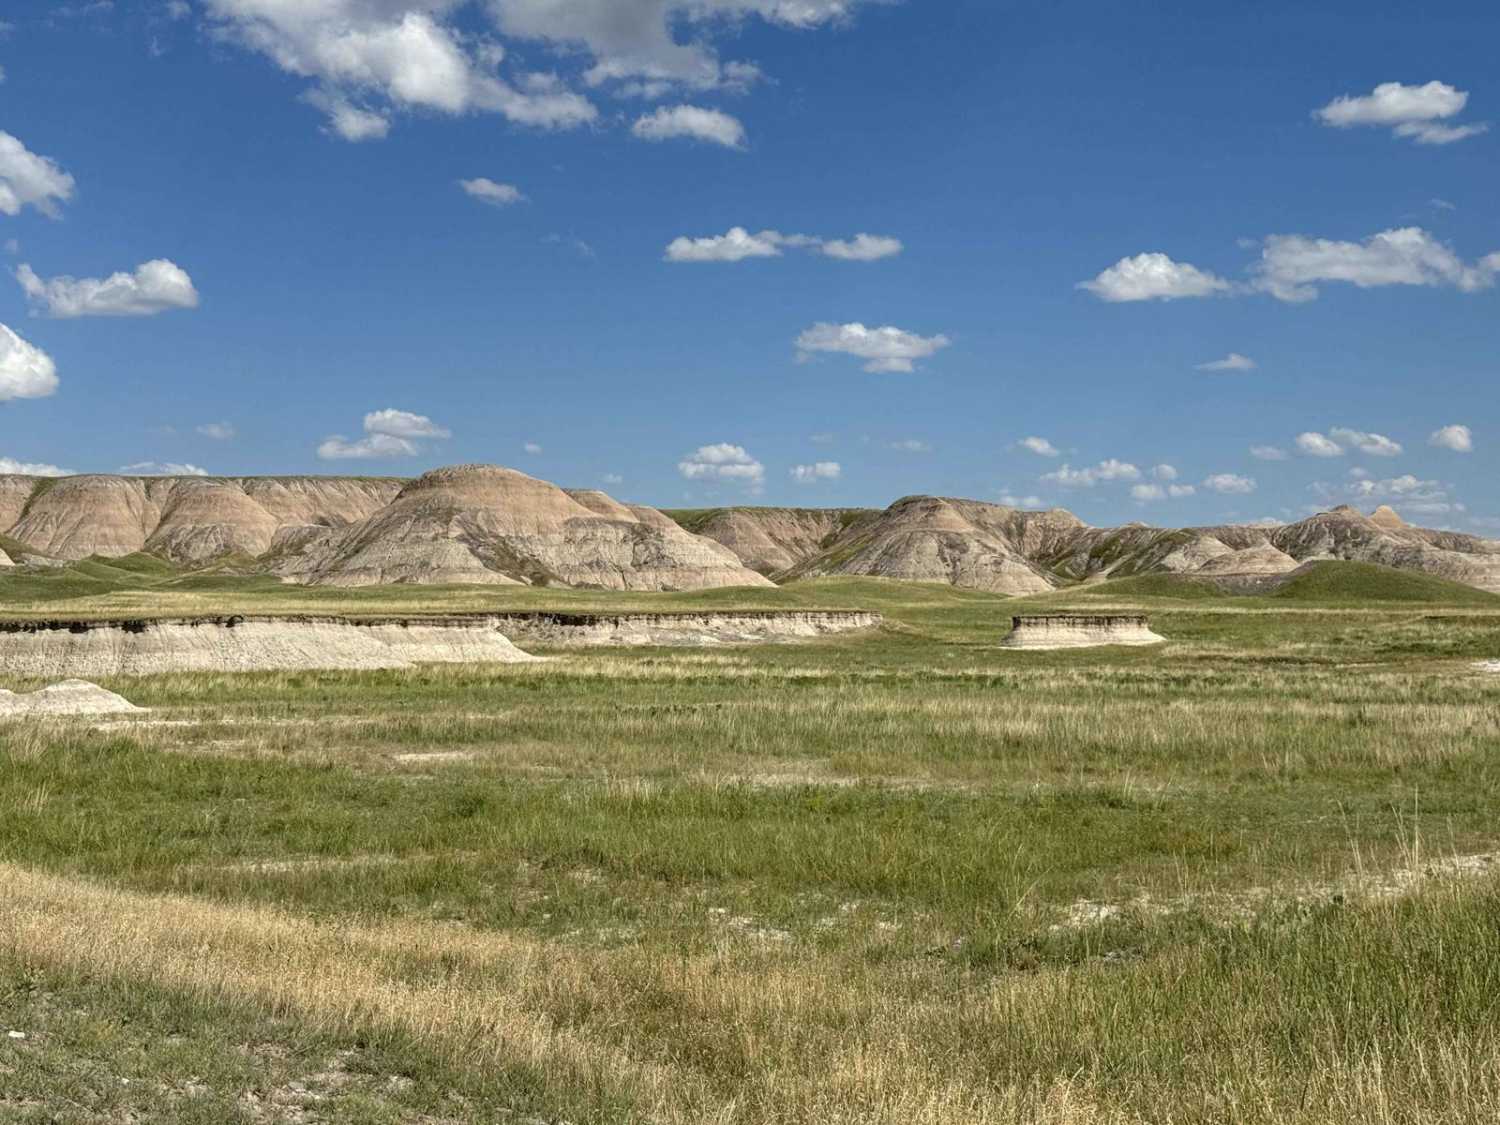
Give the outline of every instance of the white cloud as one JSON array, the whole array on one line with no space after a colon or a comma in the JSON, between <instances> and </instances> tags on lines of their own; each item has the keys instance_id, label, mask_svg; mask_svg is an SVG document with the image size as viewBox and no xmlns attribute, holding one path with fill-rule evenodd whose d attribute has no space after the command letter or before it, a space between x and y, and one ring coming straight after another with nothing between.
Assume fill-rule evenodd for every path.
<instances>
[{"instance_id":1,"label":"white cloud","mask_svg":"<svg viewBox=\"0 0 1500 1125\"><path fill-rule=\"evenodd\" d=\"M1166 490L1159 484L1139 484L1133 486L1130 493L1133 499L1142 502L1158 501L1166 498Z\"/></svg>"},{"instance_id":2,"label":"white cloud","mask_svg":"<svg viewBox=\"0 0 1500 1125\"><path fill-rule=\"evenodd\" d=\"M59 385L54 362L42 349L25 340L4 324L0 324L0 401L22 398L40 398L52 395Z\"/></svg>"},{"instance_id":3,"label":"white cloud","mask_svg":"<svg viewBox=\"0 0 1500 1125\"><path fill-rule=\"evenodd\" d=\"M998 499L1000 504L1007 507L1030 509L1039 509L1045 507L1045 501L1038 496L1033 495L1019 496L1007 490L1001 490Z\"/></svg>"},{"instance_id":4,"label":"white cloud","mask_svg":"<svg viewBox=\"0 0 1500 1125\"><path fill-rule=\"evenodd\" d=\"M1254 492L1257 487L1257 483L1254 479L1230 473L1213 474L1202 482L1203 487L1211 491L1222 494L1248 494Z\"/></svg>"},{"instance_id":5,"label":"white cloud","mask_svg":"<svg viewBox=\"0 0 1500 1125\"><path fill-rule=\"evenodd\" d=\"M325 460L393 458L418 456L420 449L413 441L389 435L376 433L352 442L338 435L327 438L318 446L317 453L318 458Z\"/></svg>"},{"instance_id":6,"label":"white cloud","mask_svg":"<svg viewBox=\"0 0 1500 1125\"><path fill-rule=\"evenodd\" d=\"M1138 480L1142 474L1134 464L1113 459L1107 459L1092 467L1075 470L1067 463L1052 472L1043 475L1040 480L1067 488L1090 488L1099 483L1127 480Z\"/></svg>"},{"instance_id":7,"label":"white cloud","mask_svg":"<svg viewBox=\"0 0 1500 1125\"><path fill-rule=\"evenodd\" d=\"M723 235L697 238L682 236L675 239L666 247L665 260L678 263L737 262L751 258L781 257L785 248L806 249L825 256L848 261L874 261L900 253L903 247L899 239L865 234L856 235L852 241L827 239L806 234L786 234L772 229L753 233L737 225Z\"/></svg>"},{"instance_id":8,"label":"white cloud","mask_svg":"<svg viewBox=\"0 0 1500 1125\"><path fill-rule=\"evenodd\" d=\"M744 147L746 139L744 127L736 118L720 111L691 105L678 105L669 107L660 107L651 113L638 118L632 127L632 133L640 139L656 142L680 138L694 139L736 149Z\"/></svg>"},{"instance_id":9,"label":"white cloud","mask_svg":"<svg viewBox=\"0 0 1500 1125\"><path fill-rule=\"evenodd\" d=\"M197 433L214 440L225 441L232 440L236 435L236 428L230 422L212 422L200 425L195 428Z\"/></svg>"},{"instance_id":10,"label":"white cloud","mask_svg":"<svg viewBox=\"0 0 1500 1125\"><path fill-rule=\"evenodd\" d=\"M1422 480L1410 474L1384 479L1362 478L1342 486L1331 485L1324 482L1316 482L1310 488L1326 502L1350 499L1359 502L1390 502L1402 512L1415 515L1441 515L1464 512L1467 508L1451 496L1447 485L1435 480Z\"/></svg>"},{"instance_id":11,"label":"white cloud","mask_svg":"<svg viewBox=\"0 0 1500 1125\"><path fill-rule=\"evenodd\" d=\"M1152 475L1157 479L1163 481L1175 481L1180 475L1177 469L1169 464L1163 463L1155 466L1152 470Z\"/></svg>"},{"instance_id":12,"label":"white cloud","mask_svg":"<svg viewBox=\"0 0 1500 1125\"><path fill-rule=\"evenodd\" d=\"M463 191L473 198L492 206L501 207L525 201L526 197L519 189L510 184L500 183L484 177L460 180L459 184Z\"/></svg>"},{"instance_id":13,"label":"white cloud","mask_svg":"<svg viewBox=\"0 0 1500 1125\"><path fill-rule=\"evenodd\" d=\"M1345 452L1342 446L1328 437L1317 432L1305 432L1295 437L1295 444L1302 453L1312 456L1328 458L1342 456Z\"/></svg>"},{"instance_id":14,"label":"white cloud","mask_svg":"<svg viewBox=\"0 0 1500 1125\"><path fill-rule=\"evenodd\" d=\"M763 490L765 467L742 447L728 443L718 443L701 447L678 462L678 471L685 478L691 480L723 481L741 484L754 494Z\"/></svg>"},{"instance_id":15,"label":"white cloud","mask_svg":"<svg viewBox=\"0 0 1500 1125\"><path fill-rule=\"evenodd\" d=\"M1168 494L1173 498L1180 498L1195 495L1197 490L1195 486L1186 484L1173 484L1168 486Z\"/></svg>"},{"instance_id":16,"label":"white cloud","mask_svg":"<svg viewBox=\"0 0 1500 1125\"><path fill-rule=\"evenodd\" d=\"M181 463L145 461L124 466L117 471L121 474L128 476L177 477L189 476L204 477L211 475L207 470L191 464Z\"/></svg>"},{"instance_id":17,"label":"white cloud","mask_svg":"<svg viewBox=\"0 0 1500 1125\"><path fill-rule=\"evenodd\" d=\"M8 457L0 457L0 474L48 477L62 477L74 475L71 470L63 469L51 464L22 462Z\"/></svg>"},{"instance_id":18,"label":"white cloud","mask_svg":"<svg viewBox=\"0 0 1500 1125\"><path fill-rule=\"evenodd\" d=\"M27 204L49 217L58 217L58 205L72 198L75 185L73 177L62 170L52 159L31 153L17 137L0 130L0 214L16 217Z\"/></svg>"},{"instance_id":19,"label":"white cloud","mask_svg":"<svg viewBox=\"0 0 1500 1125\"><path fill-rule=\"evenodd\" d=\"M530 441L523 443L522 447L524 452L530 455L539 455L543 453L543 447L535 442Z\"/></svg>"},{"instance_id":20,"label":"white cloud","mask_svg":"<svg viewBox=\"0 0 1500 1125\"><path fill-rule=\"evenodd\" d=\"M828 257L846 261L870 262L898 255L904 250L904 244L895 237L873 235L861 232L855 235L852 240L829 240L821 244L821 253Z\"/></svg>"},{"instance_id":21,"label":"white cloud","mask_svg":"<svg viewBox=\"0 0 1500 1125\"><path fill-rule=\"evenodd\" d=\"M929 442L918 439L903 439L889 443L889 448L899 452L921 454L932 452L932 446Z\"/></svg>"},{"instance_id":22,"label":"white cloud","mask_svg":"<svg viewBox=\"0 0 1500 1125\"><path fill-rule=\"evenodd\" d=\"M619 81L622 96L661 97L675 88L742 90L762 77L757 66L741 61L721 62L709 39L717 23L732 31L743 17L755 15L782 27L806 30L849 18L862 0L564 0L490 0L490 7L502 32L513 37L540 40L559 48L581 48L594 62L584 78L593 86ZM678 42L677 32L682 31L685 42Z\"/></svg>"},{"instance_id":23,"label":"white cloud","mask_svg":"<svg viewBox=\"0 0 1500 1125\"><path fill-rule=\"evenodd\" d=\"M617 485L623 483L624 479L620 474L614 473L605 473L601 478L604 484Z\"/></svg>"},{"instance_id":24,"label":"white cloud","mask_svg":"<svg viewBox=\"0 0 1500 1125\"><path fill-rule=\"evenodd\" d=\"M199 296L188 273L169 260L157 259L142 264L132 273L118 272L105 279L60 277L44 281L25 263L16 268L16 277L33 306L56 318L72 318L90 316L149 316L173 309L197 308Z\"/></svg>"},{"instance_id":25,"label":"white cloud","mask_svg":"<svg viewBox=\"0 0 1500 1125\"><path fill-rule=\"evenodd\" d=\"M669 244L665 253L666 260L679 263L696 262L736 262L751 258L781 257L784 236L774 230L752 234L742 227L733 227L725 235L699 238L678 237Z\"/></svg>"},{"instance_id":26,"label":"white cloud","mask_svg":"<svg viewBox=\"0 0 1500 1125\"><path fill-rule=\"evenodd\" d=\"M1050 458L1060 456L1060 451L1047 439L1036 436L1029 436L1020 440L1017 444L1021 447L1037 455Z\"/></svg>"},{"instance_id":27,"label":"white cloud","mask_svg":"<svg viewBox=\"0 0 1500 1125\"><path fill-rule=\"evenodd\" d=\"M814 483L820 480L835 480L840 478L842 470L839 462L827 461L820 461L813 464L795 465L790 471L791 478L798 483Z\"/></svg>"},{"instance_id":28,"label":"white cloud","mask_svg":"<svg viewBox=\"0 0 1500 1125\"><path fill-rule=\"evenodd\" d=\"M1219 360L1198 364L1195 369L1202 371L1211 372L1243 372L1256 369L1257 365L1253 359L1232 351L1225 357Z\"/></svg>"},{"instance_id":29,"label":"white cloud","mask_svg":"<svg viewBox=\"0 0 1500 1125\"><path fill-rule=\"evenodd\" d=\"M395 409L385 409L365 414L363 427L367 436L353 442L338 434L327 438L318 446L317 457L326 460L395 458L418 456L422 451L420 439L438 439L450 437L452 433L426 416Z\"/></svg>"},{"instance_id":30,"label":"white cloud","mask_svg":"<svg viewBox=\"0 0 1500 1125\"><path fill-rule=\"evenodd\" d=\"M1404 448L1398 443L1384 435L1354 430L1346 427L1332 427L1328 436L1336 443L1355 448L1368 455L1382 457L1391 457L1400 455Z\"/></svg>"},{"instance_id":31,"label":"white cloud","mask_svg":"<svg viewBox=\"0 0 1500 1125\"><path fill-rule=\"evenodd\" d=\"M344 96L330 93L321 89L314 89L304 94L301 100L321 110L328 116L328 129L341 138L352 143L384 139L390 131L390 119L385 113L355 105Z\"/></svg>"},{"instance_id":32,"label":"white cloud","mask_svg":"<svg viewBox=\"0 0 1500 1125\"><path fill-rule=\"evenodd\" d=\"M1460 453L1470 453L1473 449L1472 433L1468 426L1455 424L1443 427L1431 434L1429 438L1430 445Z\"/></svg>"},{"instance_id":33,"label":"white cloud","mask_svg":"<svg viewBox=\"0 0 1500 1125\"><path fill-rule=\"evenodd\" d=\"M1204 297L1230 292L1233 288L1229 282L1189 264L1176 262L1163 253L1144 253L1122 259L1090 281L1079 283L1078 287L1090 291L1106 302L1126 302Z\"/></svg>"},{"instance_id":34,"label":"white cloud","mask_svg":"<svg viewBox=\"0 0 1500 1125\"><path fill-rule=\"evenodd\" d=\"M1500 267L1500 254L1491 254L1473 264L1465 263L1452 249L1421 228L1413 227L1382 231L1359 243L1291 235L1271 235L1265 240L1261 260L1255 265L1253 286L1287 302L1311 301L1318 296L1317 283L1346 282L1362 289L1395 285L1422 286L1453 286L1468 293L1491 286Z\"/></svg>"},{"instance_id":35,"label":"white cloud","mask_svg":"<svg viewBox=\"0 0 1500 1125\"><path fill-rule=\"evenodd\" d=\"M450 431L432 421L429 417L401 410L386 409L366 414L362 423L366 433L409 439L432 438L447 438L452 436Z\"/></svg>"},{"instance_id":36,"label":"white cloud","mask_svg":"<svg viewBox=\"0 0 1500 1125\"><path fill-rule=\"evenodd\" d=\"M1363 126L1390 127L1395 136L1412 139L1422 144L1447 144L1486 132L1487 124L1451 125L1442 123L1462 112L1468 103L1469 94L1437 80L1420 86L1389 82L1377 85L1371 94L1362 96L1340 96L1314 113L1326 125L1339 128Z\"/></svg>"},{"instance_id":37,"label":"white cloud","mask_svg":"<svg viewBox=\"0 0 1500 1125\"><path fill-rule=\"evenodd\" d=\"M1252 457L1265 461L1286 461L1289 456L1287 452L1279 447L1268 445L1252 445L1249 451Z\"/></svg>"},{"instance_id":38,"label":"white cloud","mask_svg":"<svg viewBox=\"0 0 1500 1125\"><path fill-rule=\"evenodd\" d=\"M522 75L517 82L507 82L497 71L505 56L503 48L486 37L462 32L442 18L463 5L444 0L207 0L203 3L214 35L263 55L284 71L314 83L306 98L329 114L332 130L350 140L364 140L384 135L390 110L421 110L457 115L472 112L496 112L519 124L566 129L596 120L598 111L586 98L540 76Z\"/></svg>"},{"instance_id":39,"label":"white cloud","mask_svg":"<svg viewBox=\"0 0 1500 1125\"><path fill-rule=\"evenodd\" d=\"M866 361L864 370L874 373L909 373L913 371L915 361L928 358L952 343L945 335L925 337L893 327L868 328L859 322L841 325L819 323L801 333L796 341L800 359L805 360L814 352L844 353Z\"/></svg>"}]
</instances>

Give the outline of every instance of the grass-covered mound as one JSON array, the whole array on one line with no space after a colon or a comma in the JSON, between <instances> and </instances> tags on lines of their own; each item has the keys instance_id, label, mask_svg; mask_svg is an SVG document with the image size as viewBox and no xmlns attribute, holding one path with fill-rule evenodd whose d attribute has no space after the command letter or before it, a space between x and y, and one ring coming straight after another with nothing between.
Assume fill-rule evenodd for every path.
<instances>
[{"instance_id":1,"label":"grass-covered mound","mask_svg":"<svg viewBox=\"0 0 1500 1125\"><path fill-rule=\"evenodd\" d=\"M1500 608L1500 596L1443 578L1361 562L1326 561L1311 564L1294 573L1270 596L1282 601L1310 601L1324 603L1416 602Z\"/></svg>"}]
</instances>

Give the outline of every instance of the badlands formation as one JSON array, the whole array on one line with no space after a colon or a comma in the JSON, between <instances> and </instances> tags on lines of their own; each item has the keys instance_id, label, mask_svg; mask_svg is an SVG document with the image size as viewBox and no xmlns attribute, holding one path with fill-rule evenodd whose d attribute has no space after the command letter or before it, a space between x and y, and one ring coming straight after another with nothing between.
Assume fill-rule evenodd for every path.
<instances>
[{"instance_id":1,"label":"badlands formation","mask_svg":"<svg viewBox=\"0 0 1500 1125\"><path fill-rule=\"evenodd\" d=\"M1001 640L1001 647L1037 650L1048 650L1116 645L1137 646L1160 644L1167 639L1151 630L1148 619L1142 615L1094 615L1065 613L1059 614L1014 616L1012 631Z\"/></svg>"},{"instance_id":2,"label":"badlands formation","mask_svg":"<svg viewBox=\"0 0 1500 1125\"><path fill-rule=\"evenodd\" d=\"M0 562L25 566L146 552L177 566L274 575L289 583L325 586L456 583L650 591L759 586L805 577L858 575L933 582L1010 595L1038 594L1075 583L1151 574L1183 575L1240 591L1266 590L1307 563L1329 560L1369 562L1500 591L1500 543L1468 535L1412 527L1387 507L1367 516L1347 506L1284 526L1232 525L1169 529L1133 524L1115 528L1091 528L1068 512L1020 510L979 501L926 496L905 497L885 509L724 508L670 513L619 502L599 491L566 490L513 470L488 465L438 469L419 478L142 478L89 476L55 479L0 475Z\"/></svg>"},{"instance_id":3,"label":"badlands formation","mask_svg":"<svg viewBox=\"0 0 1500 1125\"><path fill-rule=\"evenodd\" d=\"M970 500L920 496L901 499L884 511L838 512L830 533L781 570L768 571L777 580L823 575L864 575L935 582L1011 595L1038 594L1075 583L1152 574L1185 575L1239 591L1266 590L1306 564L1331 560L1364 562L1423 573L1500 593L1500 542L1463 534L1412 527L1386 506L1367 516L1347 506L1284 526L1230 525L1169 529L1134 524L1116 528L1092 528L1064 510L1028 511ZM791 552L787 509L734 509L732 522L724 514L682 513L696 528L742 554L748 567L769 559L752 526L763 518L769 538Z\"/></svg>"}]
</instances>

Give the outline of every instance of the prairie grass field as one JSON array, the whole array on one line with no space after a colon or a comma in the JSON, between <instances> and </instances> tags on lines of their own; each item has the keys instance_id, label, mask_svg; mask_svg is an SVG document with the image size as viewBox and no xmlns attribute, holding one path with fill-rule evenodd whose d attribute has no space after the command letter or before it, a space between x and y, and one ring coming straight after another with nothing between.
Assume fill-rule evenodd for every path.
<instances>
[{"instance_id":1,"label":"prairie grass field","mask_svg":"<svg viewBox=\"0 0 1500 1125\"><path fill-rule=\"evenodd\" d=\"M441 612L523 609L847 608L881 611L882 629L825 640L747 647L538 650L547 663L374 672L175 674L104 682L150 714L0 725L0 1122L47 1122L1052 1123L1456 1123L1500 1120L1500 678L1473 665L1500 656L1500 596L1345 563L1265 597L1227 597L1187 583L1134 579L1024 600L871 578L667 596L525 589L302 590L223 576L209 589L130 565L0 582L0 617L228 612ZM996 647L1013 613L1055 608L1145 610L1168 644L1152 648L1020 653Z\"/></svg>"}]
</instances>

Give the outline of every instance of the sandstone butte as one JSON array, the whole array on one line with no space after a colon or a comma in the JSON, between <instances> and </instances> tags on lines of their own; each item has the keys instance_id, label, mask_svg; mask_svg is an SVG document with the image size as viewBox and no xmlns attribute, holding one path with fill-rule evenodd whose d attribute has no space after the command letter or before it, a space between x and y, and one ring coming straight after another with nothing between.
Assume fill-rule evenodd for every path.
<instances>
[{"instance_id":1,"label":"sandstone butte","mask_svg":"<svg viewBox=\"0 0 1500 1125\"><path fill-rule=\"evenodd\" d=\"M1500 542L1410 526L1388 507L1368 516L1347 506L1281 526L1228 525L1172 529L1138 525L1092 528L1064 510L1034 511L963 499L912 495L883 510L732 507L671 513L619 502L599 491L565 489L510 469L479 465L437 469L416 479L335 477L166 478L0 476L0 537L9 562L25 564L149 553L184 568L231 561L239 570L272 574L292 583L342 586L400 583L524 584L649 591L755 586L802 577L858 575L933 582L1011 595L1041 593L1064 585L1145 574L1193 575L1229 584L1272 580L1311 562L1331 559L1377 563L1500 592Z\"/></svg>"}]
</instances>

